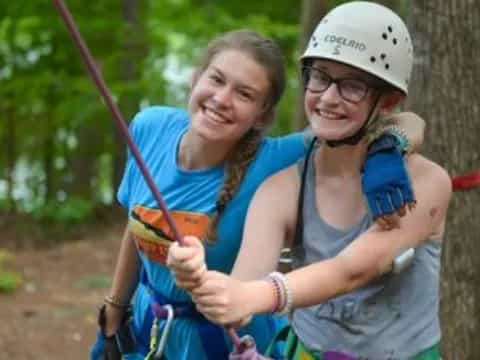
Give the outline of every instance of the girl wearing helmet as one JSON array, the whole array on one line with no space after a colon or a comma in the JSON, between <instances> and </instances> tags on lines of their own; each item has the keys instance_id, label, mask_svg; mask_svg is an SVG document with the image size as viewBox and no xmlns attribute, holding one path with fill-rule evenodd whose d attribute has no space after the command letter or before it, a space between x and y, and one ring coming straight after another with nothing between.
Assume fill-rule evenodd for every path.
<instances>
[{"instance_id":1,"label":"girl wearing helmet","mask_svg":"<svg viewBox=\"0 0 480 360\"><path fill-rule=\"evenodd\" d=\"M305 159L273 176L263 183L252 200L247 217L242 245L231 276L205 270L202 247L196 238L189 238L190 248L171 247L169 258L179 286L190 290L198 308L209 320L228 325L239 325L247 322L252 314L273 312L290 314L291 325L285 357L289 359L439 359L440 326L438 317L440 256L446 213L451 194L450 178L444 169L422 156L414 154L409 157L408 166L418 203L414 211L401 219L397 227L386 231L375 224L362 196L361 173L367 151L367 138L383 120L407 95L413 55L409 33L403 21L392 11L376 3L356 1L337 6L319 23L301 60L303 69L305 90L305 107L313 132L319 139ZM292 245L294 270L284 275L274 272L284 242ZM410 266L400 266L394 259L407 248L416 249Z\"/></svg>"}]
</instances>

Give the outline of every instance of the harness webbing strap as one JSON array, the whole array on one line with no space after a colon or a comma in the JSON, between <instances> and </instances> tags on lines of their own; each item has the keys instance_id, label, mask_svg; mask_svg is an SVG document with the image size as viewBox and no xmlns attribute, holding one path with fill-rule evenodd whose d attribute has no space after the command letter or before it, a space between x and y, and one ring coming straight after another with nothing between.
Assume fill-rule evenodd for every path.
<instances>
[{"instance_id":1,"label":"harness webbing strap","mask_svg":"<svg viewBox=\"0 0 480 360\"><path fill-rule=\"evenodd\" d=\"M297 219L294 236L291 248L293 254L295 253L297 258L303 260L304 255L303 250L303 228L304 230L303 215L304 191L305 185L308 169L308 164L313 150L317 140L315 136L311 142L307 151L304 162L304 167L302 172L301 181L298 197L297 206Z\"/></svg>"}]
</instances>

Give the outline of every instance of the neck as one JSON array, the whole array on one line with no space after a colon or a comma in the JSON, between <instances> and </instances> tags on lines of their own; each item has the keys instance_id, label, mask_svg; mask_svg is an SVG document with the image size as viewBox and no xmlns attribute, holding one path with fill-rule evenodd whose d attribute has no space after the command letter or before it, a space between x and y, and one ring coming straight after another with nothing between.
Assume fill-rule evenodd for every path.
<instances>
[{"instance_id":1,"label":"neck","mask_svg":"<svg viewBox=\"0 0 480 360\"><path fill-rule=\"evenodd\" d=\"M178 155L178 164L183 168L189 170L213 167L219 165L225 161L233 146L221 143L222 142L214 142L203 139L195 134L189 129L182 137L180 141Z\"/></svg>"},{"instance_id":2,"label":"neck","mask_svg":"<svg viewBox=\"0 0 480 360\"><path fill-rule=\"evenodd\" d=\"M331 147L324 145L320 147L315 158L317 168L320 169L320 172L328 176L337 176L346 177L359 176L366 157L367 149L367 145L365 141L362 141L355 145L344 145L335 147Z\"/></svg>"}]
</instances>

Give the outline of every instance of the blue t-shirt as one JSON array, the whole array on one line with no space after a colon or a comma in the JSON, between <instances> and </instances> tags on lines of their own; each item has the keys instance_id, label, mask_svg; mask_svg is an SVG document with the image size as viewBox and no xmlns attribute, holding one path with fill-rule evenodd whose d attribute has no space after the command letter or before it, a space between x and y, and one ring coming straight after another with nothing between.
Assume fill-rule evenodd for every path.
<instances>
[{"instance_id":1,"label":"blue t-shirt","mask_svg":"<svg viewBox=\"0 0 480 360\"><path fill-rule=\"evenodd\" d=\"M225 173L223 166L194 170L181 169L177 161L178 147L182 136L189 128L189 114L183 110L166 107L150 107L138 113L130 127L131 133L172 217L179 228L181 235L194 235L203 238L211 217L214 213L217 196L223 184ZM165 265L166 256L173 237L152 194L141 174L132 156L129 154L124 175L117 196L121 204L129 211L129 227L139 251L142 264L150 285L156 291L172 301L189 300L188 294L177 288L169 270ZM247 209L254 193L261 183L270 175L296 162L306 151L305 140L303 134L297 133L285 137L264 139L255 158L250 164L238 191L223 211L217 231L217 240L213 243L205 243L206 262L209 269L230 273L240 246ZM166 349L166 356L170 359L205 359L197 331L191 320L182 318L175 320L171 329ZM252 322L241 331L254 337L260 350L264 350L279 327L278 320L273 320L271 315L256 316ZM150 295L146 288L141 284L137 290L134 304L136 328L141 328L144 316L149 311Z\"/></svg>"}]
</instances>

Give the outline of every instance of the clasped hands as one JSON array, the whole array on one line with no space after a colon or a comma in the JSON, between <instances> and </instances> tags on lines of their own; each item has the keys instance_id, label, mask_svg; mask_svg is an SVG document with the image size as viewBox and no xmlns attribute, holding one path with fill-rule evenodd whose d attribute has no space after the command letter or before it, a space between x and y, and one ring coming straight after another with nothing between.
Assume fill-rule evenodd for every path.
<instances>
[{"instance_id":1,"label":"clasped hands","mask_svg":"<svg viewBox=\"0 0 480 360\"><path fill-rule=\"evenodd\" d=\"M202 243L197 237L191 236L184 236L184 246L175 243L170 246L167 263L175 279L177 286L185 290L190 293L198 311L204 315L208 320L218 324L236 328L246 325L251 319L252 311L249 307L248 297L253 295L248 293L249 289L249 282L243 282L223 273L215 271L209 271L206 266L205 261L205 251Z\"/></svg>"}]
</instances>

